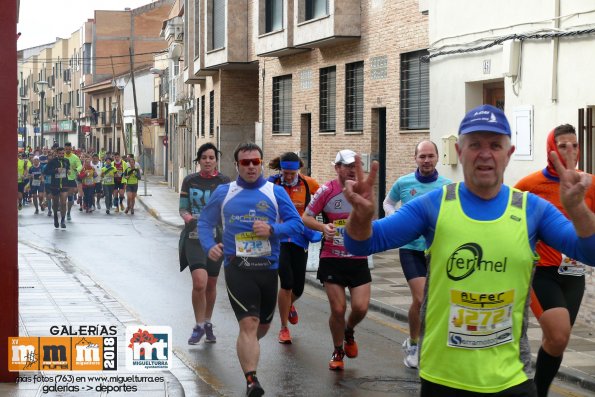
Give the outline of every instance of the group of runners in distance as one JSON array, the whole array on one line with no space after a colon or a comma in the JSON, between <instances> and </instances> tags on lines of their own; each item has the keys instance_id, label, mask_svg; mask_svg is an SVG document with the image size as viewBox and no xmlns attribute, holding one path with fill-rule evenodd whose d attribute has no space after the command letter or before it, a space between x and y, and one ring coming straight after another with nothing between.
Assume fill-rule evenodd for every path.
<instances>
[{"instance_id":1,"label":"group of runners in distance","mask_svg":"<svg viewBox=\"0 0 595 397\"><path fill-rule=\"evenodd\" d=\"M246 396L262 396L265 392L256 375L260 353L259 340L267 334L277 305L280 319L278 343L290 344L293 340L287 324L298 325L297 301L303 293L309 243L322 242L317 277L324 286L330 306L329 327L333 346L328 369L343 370L345 356L356 359L359 350L354 331L367 314L372 280L367 255L400 247L399 258L413 298L409 314L410 335L403 344L406 367L419 368L422 396L530 396L545 397L560 365L583 294L585 265L595 266L595 177L576 170L579 152L576 134L571 125L561 125L552 131L548 140L548 167L519 182L518 189L503 184L503 174L513 152L509 122L501 110L485 104L468 112L460 124L457 150L463 170L464 182L455 183L437 174L436 165L439 157L436 145L430 141L420 141L414 152L417 170L398 179L383 202L387 217L373 221L376 213L374 186L378 165L374 163L368 176L363 173L360 156L348 149L337 152L334 163L336 178L322 184L299 172L304 164L294 152L283 153L268 163L273 175L265 180L262 148L252 143L239 144L233 155L238 176L234 181L218 172L219 150L211 143L203 144L197 154L198 172L188 175L182 185L178 210L186 225L180 237L180 271L189 266L192 277L192 305L196 322L187 343L216 342L211 321L216 294L217 277L223 263L228 296L239 325L236 349L247 382ZM543 343L538 353L535 377L531 371L527 329L529 303L543 330ZM350 293L350 311L347 310L346 288Z\"/></svg>"},{"instance_id":2,"label":"group of runners in distance","mask_svg":"<svg viewBox=\"0 0 595 397\"><path fill-rule=\"evenodd\" d=\"M136 196L142 173L132 154L123 159L119 153L107 153L103 150L98 153L75 153L70 142L66 142L62 148L56 145L50 149L46 148L29 153L19 153L17 160L18 184L18 198L17 207L20 212L25 205L33 204L35 216L46 212L48 217L53 217L55 228L66 229L66 221L72 220L71 211L76 201L79 206L79 211L87 213L102 209L102 199L105 206L105 212L109 215L113 207L116 213L121 212L134 214Z\"/></svg>"}]
</instances>

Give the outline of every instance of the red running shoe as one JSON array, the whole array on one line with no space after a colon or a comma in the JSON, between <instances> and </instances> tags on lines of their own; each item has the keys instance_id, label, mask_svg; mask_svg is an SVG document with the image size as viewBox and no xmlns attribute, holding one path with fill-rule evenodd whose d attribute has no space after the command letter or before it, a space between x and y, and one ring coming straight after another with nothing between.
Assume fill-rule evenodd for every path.
<instances>
[{"instance_id":1,"label":"red running shoe","mask_svg":"<svg viewBox=\"0 0 595 397\"><path fill-rule=\"evenodd\" d=\"M288 321L292 324L294 325L298 323L299 320L297 311L296 310L294 306L295 305L291 305L288 317Z\"/></svg>"}]
</instances>

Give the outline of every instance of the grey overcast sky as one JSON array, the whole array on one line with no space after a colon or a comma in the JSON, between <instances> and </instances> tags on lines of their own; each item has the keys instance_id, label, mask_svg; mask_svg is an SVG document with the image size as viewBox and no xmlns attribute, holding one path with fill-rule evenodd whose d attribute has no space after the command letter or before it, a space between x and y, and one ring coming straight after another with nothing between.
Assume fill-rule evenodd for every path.
<instances>
[{"instance_id":1,"label":"grey overcast sky","mask_svg":"<svg viewBox=\"0 0 595 397\"><path fill-rule=\"evenodd\" d=\"M21 35L17 42L17 48L20 50L48 43L54 42L56 37L67 38L75 31L80 28L87 19L94 17L94 10L122 10L128 7L133 9L152 2L154 0L20 0L19 22L17 28Z\"/></svg>"}]
</instances>

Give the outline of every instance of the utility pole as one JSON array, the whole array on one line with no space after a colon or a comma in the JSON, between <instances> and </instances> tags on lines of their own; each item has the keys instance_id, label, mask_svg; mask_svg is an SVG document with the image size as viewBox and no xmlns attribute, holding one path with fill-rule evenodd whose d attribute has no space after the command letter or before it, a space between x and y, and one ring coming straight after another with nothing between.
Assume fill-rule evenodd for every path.
<instances>
[{"instance_id":1,"label":"utility pole","mask_svg":"<svg viewBox=\"0 0 595 397\"><path fill-rule=\"evenodd\" d=\"M144 183L144 196L147 196L147 184L145 172L146 166L146 159L144 155L143 145L142 140L142 124L140 121L138 114L137 98L136 93L134 71L133 51L132 47L129 47L130 61L130 70L133 92L134 105L135 113L135 118L137 137L139 153L139 156L141 156L142 162L141 164L142 168L142 176Z\"/></svg>"}]
</instances>

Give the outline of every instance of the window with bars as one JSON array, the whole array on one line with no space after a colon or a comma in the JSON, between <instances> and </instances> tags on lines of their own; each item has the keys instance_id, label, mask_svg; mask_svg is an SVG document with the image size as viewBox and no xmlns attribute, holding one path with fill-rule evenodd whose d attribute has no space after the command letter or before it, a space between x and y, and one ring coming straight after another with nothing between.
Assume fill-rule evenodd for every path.
<instances>
[{"instance_id":1,"label":"window with bars","mask_svg":"<svg viewBox=\"0 0 595 397\"><path fill-rule=\"evenodd\" d=\"M212 33L210 43L210 49L224 48L225 42L225 0L211 0L211 9L212 13L211 24L211 31Z\"/></svg>"},{"instance_id":2,"label":"window with bars","mask_svg":"<svg viewBox=\"0 0 595 397\"><path fill-rule=\"evenodd\" d=\"M320 74L319 89L320 93L319 102L319 113L320 117L319 126L320 132L334 132L336 129L336 66L329 67L320 69Z\"/></svg>"},{"instance_id":3,"label":"window with bars","mask_svg":"<svg viewBox=\"0 0 595 397\"><path fill-rule=\"evenodd\" d=\"M364 64L363 60L358 62L352 63L346 65L345 92L345 131L363 131L363 114L364 92Z\"/></svg>"},{"instance_id":4,"label":"window with bars","mask_svg":"<svg viewBox=\"0 0 595 397\"><path fill-rule=\"evenodd\" d=\"M205 138L205 95L202 95L200 99L200 135Z\"/></svg>"},{"instance_id":5,"label":"window with bars","mask_svg":"<svg viewBox=\"0 0 595 397\"><path fill-rule=\"evenodd\" d=\"M266 33L282 29L283 25L283 0L266 0L265 11L265 33Z\"/></svg>"},{"instance_id":6,"label":"window with bars","mask_svg":"<svg viewBox=\"0 0 595 397\"><path fill-rule=\"evenodd\" d=\"M328 7L328 0L306 0L305 20L309 20L321 17L329 14Z\"/></svg>"},{"instance_id":7,"label":"window with bars","mask_svg":"<svg viewBox=\"0 0 595 397\"><path fill-rule=\"evenodd\" d=\"M401 54L400 67L401 71L400 82L400 128L404 130L410 130L429 129L429 63L425 63L420 61L421 56L428 55L428 50L419 51Z\"/></svg>"},{"instance_id":8,"label":"window with bars","mask_svg":"<svg viewBox=\"0 0 595 397\"><path fill-rule=\"evenodd\" d=\"M209 130L209 136L212 137L214 136L214 117L215 113L214 111L215 101L214 96L215 98L214 91L210 91L209 98L210 96L210 101L209 106L210 104L209 113L210 111Z\"/></svg>"},{"instance_id":9,"label":"window with bars","mask_svg":"<svg viewBox=\"0 0 595 397\"><path fill-rule=\"evenodd\" d=\"M292 127L292 75L273 77L273 112L272 121L273 133L291 133Z\"/></svg>"}]
</instances>

